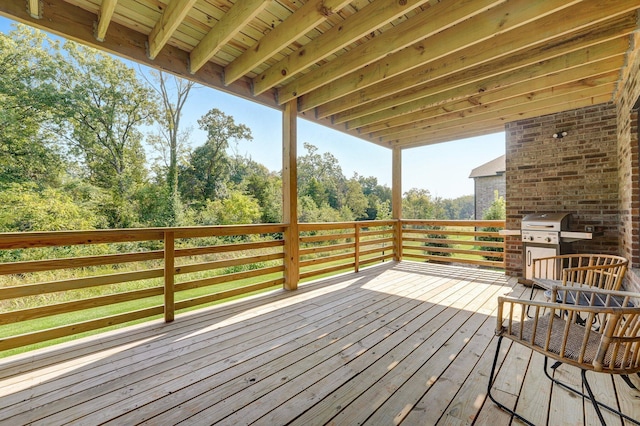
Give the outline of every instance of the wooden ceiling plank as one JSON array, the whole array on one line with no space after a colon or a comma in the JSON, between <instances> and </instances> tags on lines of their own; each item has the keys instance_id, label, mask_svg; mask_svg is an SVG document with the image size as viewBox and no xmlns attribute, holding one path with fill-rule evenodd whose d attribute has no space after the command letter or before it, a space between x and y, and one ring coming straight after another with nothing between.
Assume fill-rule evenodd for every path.
<instances>
[{"instance_id":1,"label":"wooden ceiling plank","mask_svg":"<svg viewBox=\"0 0 640 426\"><path fill-rule=\"evenodd\" d=\"M591 76L568 82L564 82L565 77L552 76L541 78L492 92L484 93L480 96L466 99L431 108L415 115L415 120L401 126L394 126L375 131L369 133L371 137L385 137L415 130L419 130L435 120L457 119L459 117L465 117L472 113L474 108L483 107L488 110L495 109L498 105L509 106L520 104L526 107L527 102L553 96L557 96L581 90L590 89L608 84L612 89L619 78L619 70L609 72L595 76Z\"/></svg>"},{"instance_id":2,"label":"wooden ceiling plank","mask_svg":"<svg viewBox=\"0 0 640 426\"><path fill-rule=\"evenodd\" d=\"M459 139L463 137L472 137L478 135L478 131L489 131L494 128L497 131L503 131L506 123L560 112L575 109L606 103L611 101L611 94L598 95L588 98L567 102L563 102L550 106L544 106L538 109L533 109L509 115L502 116L491 121L465 124L456 128L445 129L432 132L426 132L419 136L400 140L394 139L386 142L380 141L382 146L386 145L398 146L403 149L427 145L433 143L437 140L441 142L451 141Z\"/></svg>"},{"instance_id":3,"label":"wooden ceiling plank","mask_svg":"<svg viewBox=\"0 0 640 426\"><path fill-rule=\"evenodd\" d=\"M197 0L171 0L165 8L159 21L155 24L148 37L148 52L149 58L154 59L166 44L187 15Z\"/></svg>"},{"instance_id":4,"label":"wooden ceiling plank","mask_svg":"<svg viewBox=\"0 0 640 426\"><path fill-rule=\"evenodd\" d=\"M147 36L143 34L112 21L109 30L109 36L102 44L95 39L93 25L96 15L62 0L47 0L48 7L47 19L36 20L29 16L22 0L2 0L0 4L0 15L5 16L28 25L48 31L52 33L83 44L154 68L161 69L179 76L190 79L206 86L218 89L261 104L281 110L281 106L276 103L274 93L266 93L257 97L253 97L250 87L250 81L244 79L229 87L223 86L222 67L209 62L195 75L190 74L187 67L188 53L171 45L167 45L154 60L148 59L146 48Z\"/></svg>"},{"instance_id":5,"label":"wooden ceiling plank","mask_svg":"<svg viewBox=\"0 0 640 426\"><path fill-rule=\"evenodd\" d=\"M213 27L190 53L190 72L195 73L223 47L228 43L253 19L269 4L270 0L238 0L224 16Z\"/></svg>"},{"instance_id":6,"label":"wooden ceiling plank","mask_svg":"<svg viewBox=\"0 0 640 426\"><path fill-rule=\"evenodd\" d=\"M517 117L528 111L552 110L566 104L581 103L585 106L593 104L593 99L605 99L604 102L612 100L612 88L608 86L603 86L600 91L594 92L588 89L581 91L530 102L524 110L521 105L502 108L489 112L478 112L472 121L465 117L447 121L435 123L426 127L421 130L380 138L382 142L389 142L393 140L411 140L412 138L419 137L425 133L443 131L454 129L463 128L471 122L474 125L480 125L485 121L492 121L497 119L507 122L506 117Z\"/></svg>"},{"instance_id":7,"label":"wooden ceiling plank","mask_svg":"<svg viewBox=\"0 0 640 426\"><path fill-rule=\"evenodd\" d=\"M326 20L328 16L338 11L350 3L350 0L310 0L292 14L283 22L266 35L253 46L225 67L225 84L230 84L255 68L266 60L286 47L301 36L314 29L317 25Z\"/></svg>"},{"instance_id":8,"label":"wooden ceiling plank","mask_svg":"<svg viewBox=\"0 0 640 426\"><path fill-rule=\"evenodd\" d=\"M558 102L576 100L591 97L594 93L612 95L618 77L610 74L597 81L602 83L596 85L571 83L560 86L539 91L472 107L467 104L466 108L437 116L433 116L419 122L406 127L397 127L373 133L369 136L384 139L391 139L411 137L430 130L433 126L454 127L468 121L471 117L475 123L488 119L492 119L497 115L503 115L507 112L518 112L528 108L535 102L541 102L548 101L550 105L554 105Z\"/></svg>"},{"instance_id":9,"label":"wooden ceiling plank","mask_svg":"<svg viewBox=\"0 0 640 426\"><path fill-rule=\"evenodd\" d=\"M369 134L387 129L398 127L402 127L419 126L422 121L430 118L425 112L431 111L437 111L436 107L431 108L427 107L423 113L423 111L419 111L392 118L386 121L380 122L373 125L358 128L359 132L363 134ZM576 79L570 79L566 77L568 81L574 81L580 79L590 79L606 73L613 69L609 63L605 63L597 66L597 69L592 70L584 69L589 67L589 64L581 70L585 75L581 76L578 74L575 75ZM449 104L447 103L442 105L443 108L446 112ZM527 85L528 81L524 81L519 84ZM466 98L472 102L473 102L472 97Z\"/></svg>"},{"instance_id":10,"label":"wooden ceiling plank","mask_svg":"<svg viewBox=\"0 0 640 426\"><path fill-rule=\"evenodd\" d=\"M340 96L344 96L363 88L408 71L425 63L433 61L469 46L476 45L497 35L522 26L554 12L575 4L580 1L549 0L542 2L533 2L529 0L510 0L502 4L466 20L417 43L372 62L364 69L351 68L347 74L337 79L332 76L324 76L314 72L307 75L314 75L322 81L323 87L306 94L300 98L299 109L305 110L319 106Z\"/></svg>"},{"instance_id":11,"label":"wooden ceiling plank","mask_svg":"<svg viewBox=\"0 0 640 426\"><path fill-rule=\"evenodd\" d=\"M95 38L100 42L104 41L106 34L114 12L117 5L118 0L103 0L100 6L96 28L95 33Z\"/></svg>"},{"instance_id":12,"label":"wooden ceiling plank","mask_svg":"<svg viewBox=\"0 0 640 426\"><path fill-rule=\"evenodd\" d=\"M611 70L612 63L617 63L617 57L625 52L621 49L609 50L608 48L621 40L623 45L626 40L621 38L596 45L574 52L500 74L462 85L450 84L446 81L441 81L431 87L431 90L425 89L425 94L429 94L414 101L406 102L398 102L396 106L358 118L347 123L347 128L359 128L376 125L376 123L388 122L396 117L400 117L419 112L431 106L475 95L554 73L578 73L584 64L595 64L601 61L605 64L598 64L599 69L591 68L592 76ZM463 81L467 80L466 75L461 75L459 80ZM472 69L462 74L474 73ZM578 67L578 71L571 70Z\"/></svg>"},{"instance_id":13,"label":"wooden ceiling plank","mask_svg":"<svg viewBox=\"0 0 640 426\"><path fill-rule=\"evenodd\" d=\"M536 41L537 33L533 27L507 33L477 45L446 56L434 62L426 64L410 72L401 74L316 108L317 117L324 117L332 115L335 122L340 123L395 106L400 102L409 102L425 96L423 88L427 88L446 77L452 84L462 84L488 77L574 51L621 36L626 36L637 29L637 17L635 13L628 13L621 16L601 22L594 26L585 27L576 33L563 31L558 38L549 39L541 43ZM473 68L473 73L465 73L468 77L467 81L462 81L455 75ZM513 54L504 55L504 46L509 46ZM553 43L553 49L549 49L549 43ZM564 19L559 21L561 26Z\"/></svg>"},{"instance_id":14,"label":"wooden ceiling plank","mask_svg":"<svg viewBox=\"0 0 640 426\"><path fill-rule=\"evenodd\" d=\"M480 0L473 2L464 2L450 1L439 3L432 7L361 45L340 56L339 60L330 62L313 71L302 76L278 90L279 102L284 103L320 87L329 82L349 73L355 69L361 68L393 52L415 43L416 37L425 38L459 23L472 16L482 13L491 7L504 2L506 0Z\"/></svg>"},{"instance_id":15,"label":"wooden ceiling plank","mask_svg":"<svg viewBox=\"0 0 640 426\"><path fill-rule=\"evenodd\" d=\"M428 2L428 0L409 0L405 1L391 0L379 0L371 3L346 19L338 25L334 26L324 33L290 54L255 78L253 83L254 93L258 94L273 87L286 79L334 53L412 10Z\"/></svg>"},{"instance_id":16,"label":"wooden ceiling plank","mask_svg":"<svg viewBox=\"0 0 640 426\"><path fill-rule=\"evenodd\" d=\"M418 144L408 144L404 145L398 141L394 141L393 143L386 143L387 146L396 147L402 149L409 149L449 142L453 142L464 139L481 136L494 134L505 131L505 123L498 123L475 129L469 131L452 133L445 135L437 135L432 136ZM379 143L383 146L386 145L381 142Z\"/></svg>"}]
</instances>

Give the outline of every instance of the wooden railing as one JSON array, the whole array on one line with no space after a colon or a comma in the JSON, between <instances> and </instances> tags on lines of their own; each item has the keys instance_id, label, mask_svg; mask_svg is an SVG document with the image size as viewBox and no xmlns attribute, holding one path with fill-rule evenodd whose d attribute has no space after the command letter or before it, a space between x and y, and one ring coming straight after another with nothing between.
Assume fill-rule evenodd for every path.
<instances>
[{"instance_id":1,"label":"wooden railing","mask_svg":"<svg viewBox=\"0 0 640 426\"><path fill-rule=\"evenodd\" d=\"M282 285L283 281L283 232L287 226L279 224L184 228L108 230L101 231L0 234L0 250L4 263L0 263L0 351L6 350L143 319L163 316L167 322L173 320L175 312Z\"/></svg>"},{"instance_id":2,"label":"wooden railing","mask_svg":"<svg viewBox=\"0 0 640 426\"><path fill-rule=\"evenodd\" d=\"M303 280L328 274L344 271L358 271L361 266L388 260L394 258L394 235L396 221L363 221L361 222L324 223L311 223L299 224L299 231L300 279Z\"/></svg>"},{"instance_id":3,"label":"wooden railing","mask_svg":"<svg viewBox=\"0 0 640 426\"><path fill-rule=\"evenodd\" d=\"M79 335L100 329L156 318L172 321L178 312L271 288L281 288L284 282L286 225L282 224L140 229L0 234L0 354L12 349ZM361 267L401 257L423 261L459 262L501 267L502 260L485 260L482 255L502 259L503 241L475 241L477 237L497 238L499 233L475 230L479 227L505 227L502 221L387 221L299 224L299 278L303 281L341 272L358 271ZM395 250L401 240L402 252ZM445 248L434 244L448 244Z\"/></svg>"},{"instance_id":4,"label":"wooden railing","mask_svg":"<svg viewBox=\"0 0 640 426\"><path fill-rule=\"evenodd\" d=\"M489 267L504 268L504 239L498 232L505 227L505 221L499 220L466 221L452 220L402 220L402 258L450 263L461 263Z\"/></svg>"}]
</instances>

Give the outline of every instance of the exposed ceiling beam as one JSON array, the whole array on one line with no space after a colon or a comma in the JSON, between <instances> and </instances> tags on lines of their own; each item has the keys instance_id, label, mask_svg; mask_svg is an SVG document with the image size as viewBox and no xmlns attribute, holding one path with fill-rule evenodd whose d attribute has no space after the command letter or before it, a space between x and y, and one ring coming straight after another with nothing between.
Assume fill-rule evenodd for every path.
<instances>
[{"instance_id":1,"label":"exposed ceiling beam","mask_svg":"<svg viewBox=\"0 0 640 426\"><path fill-rule=\"evenodd\" d=\"M425 110L437 105L441 105L446 109L447 102L455 101L467 98L473 102L477 97L470 94L475 94L479 96L487 91L487 97L494 90L520 84L531 84L530 92L534 92L537 84L548 87L547 79L556 84L583 79L607 73L619 67L624 58L623 54L611 57L606 57L600 60L586 60L581 64L576 58L585 58L584 51L579 51L568 60L575 60L574 65L567 70L560 69L556 71L551 71L554 67L542 65L537 67L533 66L512 72L507 75L492 77L486 81L478 82L456 88L446 90L424 99L421 107L412 111L408 111L404 114L387 118L366 126L359 126L359 132L364 133L369 133L400 126L410 125L418 121L428 118L425 114ZM494 84L499 79L506 79L504 84ZM562 62L563 58L554 58L551 62ZM480 91L478 87L486 87L489 89ZM552 73L559 73L560 77L554 77ZM530 80L542 77L538 82ZM514 90L527 90L522 87Z\"/></svg>"},{"instance_id":2,"label":"exposed ceiling beam","mask_svg":"<svg viewBox=\"0 0 640 426\"><path fill-rule=\"evenodd\" d=\"M403 134L407 135L423 131L432 123L441 122L449 120L468 117L479 111L487 111L519 105L526 107L531 101L557 96L562 96L579 91L588 90L607 85L612 89L617 81L619 76L617 70L599 75L586 77L575 81L556 83L554 76L546 77L487 93L474 97L434 107L424 111L423 117L406 125L386 128L370 133L371 137L387 138L392 137L396 138Z\"/></svg>"},{"instance_id":3,"label":"exposed ceiling beam","mask_svg":"<svg viewBox=\"0 0 640 426\"><path fill-rule=\"evenodd\" d=\"M151 59L154 59L166 44L187 15L197 0L170 0L168 4L164 10L160 19L155 25L149 35L148 40L148 54Z\"/></svg>"},{"instance_id":4,"label":"exposed ceiling beam","mask_svg":"<svg viewBox=\"0 0 640 426\"><path fill-rule=\"evenodd\" d=\"M329 102L337 97L346 95L390 77L400 74L451 53L479 43L502 33L516 28L578 2L579 1L548 0L541 2L533 2L529 0L511 0L486 11L469 18L459 23L408 47L390 54L371 63L364 69L351 68L343 77L319 74L321 68L304 76L315 75L316 79L321 77L322 87L302 96L299 101L299 109L303 111Z\"/></svg>"},{"instance_id":5,"label":"exposed ceiling beam","mask_svg":"<svg viewBox=\"0 0 640 426\"><path fill-rule=\"evenodd\" d=\"M167 45L154 60L148 58L145 45L147 41L146 35L114 22L110 23L110 36L101 43L95 39L93 24L96 20L96 15L62 0L47 0L48 10L46 19L36 20L29 16L24 5L24 0L1 0L0 5L0 14L23 23L84 44L148 66L158 68L179 76L190 79L206 86L216 88L273 108L282 109L275 101L275 96L273 92L267 93L257 97L253 97L250 86L250 81L245 79L237 81L234 85L227 87L223 84L223 68L209 62L197 73L192 75L187 71L188 53L171 45Z\"/></svg>"},{"instance_id":6,"label":"exposed ceiling beam","mask_svg":"<svg viewBox=\"0 0 640 426\"><path fill-rule=\"evenodd\" d=\"M384 141L417 136L425 132L443 128L456 127L468 121L469 117L473 117L474 122L480 122L510 113L518 113L523 111L522 105L526 105L526 109L554 105L564 102L575 101L592 97L594 93L599 94L612 94L617 78L608 74L607 76L597 80L590 80L590 83L594 81L600 83L595 85L589 84L571 83L505 99L501 99L481 105L472 106L468 103L465 109L431 117L413 125L409 128L398 127L373 133L371 137L378 137Z\"/></svg>"},{"instance_id":7,"label":"exposed ceiling beam","mask_svg":"<svg viewBox=\"0 0 640 426\"><path fill-rule=\"evenodd\" d=\"M426 145L434 143L454 140L466 137L476 136L479 131L486 131L492 133L503 130L506 123L574 109L582 108L599 104L606 103L611 101L611 93L606 93L582 99L570 101L561 101L554 105L531 105L532 110L521 111L503 115L485 122L467 122L455 127L449 127L441 129L437 129L431 132L425 132L418 136L412 138L402 139L402 141L395 140L387 141L386 145L391 146L398 146L404 149L413 147ZM385 141L381 143L385 145Z\"/></svg>"},{"instance_id":8,"label":"exposed ceiling beam","mask_svg":"<svg viewBox=\"0 0 640 426\"><path fill-rule=\"evenodd\" d=\"M629 34L637 28L637 18L635 13L628 13L619 17L571 32L571 28L560 21L550 18L549 25L538 26L533 23L517 31L508 32L497 37L426 64L409 72L390 78L321 106L316 109L318 117L333 115L336 122L348 121L384 109L396 106L398 102L409 102L429 94L434 81L441 81L444 77L452 84L463 84L456 75L469 70L473 71L465 74L468 78L467 82L478 80L574 51L616 37ZM537 33L546 29L549 33L545 34L547 41L542 43L536 43ZM551 36L556 29L562 30L557 38ZM548 49L548 42L553 42L554 49Z\"/></svg>"},{"instance_id":9,"label":"exposed ceiling beam","mask_svg":"<svg viewBox=\"0 0 640 426\"><path fill-rule=\"evenodd\" d=\"M330 62L313 71L302 76L278 90L279 102L284 103L320 87L340 77L365 66L391 53L411 45L415 42L416 37L425 38L483 12L491 7L504 2L506 0L480 0L473 2L443 2L431 7L399 25L341 55L339 60Z\"/></svg>"},{"instance_id":10,"label":"exposed ceiling beam","mask_svg":"<svg viewBox=\"0 0 640 426\"><path fill-rule=\"evenodd\" d=\"M27 0L27 10L30 16L35 19L41 19L42 17L42 5L40 0Z\"/></svg>"},{"instance_id":11,"label":"exposed ceiling beam","mask_svg":"<svg viewBox=\"0 0 640 426\"><path fill-rule=\"evenodd\" d=\"M412 10L428 2L428 0L409 0L405 1L391 0L378 0L369 4L337 25L315 38L257 76L253 81L254 93L259 94L273 87L281 82L363 37Z\"/></svg>"},{"instance_id":12,"label":"exposed ceiling beam","mask_svg":"<svg viewBox=\"0 0 640 426\"><path fill-rule=\"evenodd\" d=\"M397 116L401 121L408 120L407 114L420 113L426 108L449 101L477 95L493 90L524 82L551 74L559 74L564 81L570 81L590 76L597 75L610 70L613 63L617 64L617 60L606 60L624 54L627 40L623 37L553 58L537 62L526 67L518 68L484 78L482 70L478 70L480 78L476 79L473 75L475 70L469 70L450 79L443 78L422 89L422 97L406 102L399 96L395 106L372 113L347 122L347 128L360 128L374 125L378 123L385 126ZM584 68L584 64L591 64L605 60L604 64L597 64L607 69Z\"/></svg>"},{"instance_id":13,"label":"exposed ceiling beam","mask_svg":"<svg viewBox=\"0 0 640 426\"><path fill-rule=\"evenodd\" d=\"M100 42L104 41L106 34L114 12L117 5L118 0L103 0L100 6L96 28L95 33L95 38Z\"/></svg>"},{"instance_id":14,"label":"exposed ceiling beam","mask_svg":"<svg viewBox=\"0 0 640 426\"><path fill-rule=\"evenodd\" d=\"M307 33L324 21L332 14L340 10L351 2L348 0L310 0L297 10L282 23L276 27L250 48L225 67L225 84L230 84L253 69L257 66L286 47L301 36Z\"/></svg>"},{"instance_id":15,"label":"exposed ceiling beam","mask_svg":"<svg viewBox=\"0 0 640 426\"><path fill-rule=\"evenodd\" d=\"M271 0L238 0L231 8L213 27L190 53L190 69L191 73L195 73L235 36L256 16L267 6Z\"/></svg>"}]
</instances>

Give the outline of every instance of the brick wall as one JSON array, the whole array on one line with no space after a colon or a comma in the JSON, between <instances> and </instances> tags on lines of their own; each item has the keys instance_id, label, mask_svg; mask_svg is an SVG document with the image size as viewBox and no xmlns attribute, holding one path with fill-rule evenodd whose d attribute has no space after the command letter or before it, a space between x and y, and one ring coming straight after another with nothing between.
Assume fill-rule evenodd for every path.
<instances>
[{"instance_id":1,"label":"brick wall","mask_svg":"<svg viewBox=\"0 0 640 426\"><path fill-rule=\"evenodd\" d=\"M630 259L630 267L625 286L636 291L640 291L640 179L638 159L638 117L637 102L640 95L640 56L638 56L637 48L640 41L640 36L637 32L632 39L631 53L626 73L622 77L616 100L618 108L617 112L618 142L618 160L620 191L620 219L619 238L620 254Z\"/></svg>"},{"instance_id":2,"label":"brick wall","mask_svg":"<svg viewBox=\"0 0 640 426\"><path fill-rule=\"evenodd\" d=\"M613 102L510 123L505 126L506 138L506 177L507 229L519 229L522 216L530 213L557 212L572 212L572 230L583 230L589 225L601 228L605 234L590 241L583 241L572 244L572 251L579 252L619 253L619 215L618 136L617 107ZM522 246L519 237L507 237L506 271L509 275L522 276ZM552 134L563 130L569 133L563 139L553 139Z\"/></svg>"},{"instance_id":3,"label":"brick wall","mask_svg":"<svg viewBox=\"0 0 640 426\"><path fill-rule=\"evenodd\" d=\"M495 192L498 191L498 196L505 197L506 189L506 182L504 174L491 176L486 176L474 178L475 218L479 220L483 218L484 213L492 204L495 200Z\"/></svg>"}]
</instances>

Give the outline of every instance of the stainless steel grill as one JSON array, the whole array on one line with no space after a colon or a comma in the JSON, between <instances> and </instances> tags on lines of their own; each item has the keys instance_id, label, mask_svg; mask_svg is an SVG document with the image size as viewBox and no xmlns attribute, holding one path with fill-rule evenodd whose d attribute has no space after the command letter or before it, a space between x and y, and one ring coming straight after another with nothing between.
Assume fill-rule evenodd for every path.
<instances>
[{"instance_id":1,"label":"stainless steel grill","mask_svg":"<svg viewBox=\"0 0 640 426\"><path fill-rule=\"evenodd\" d=\"M522 219L521 226L521 237L523 242L525 279L530 280L532 276L532 271L533 259L547 257L567 253L569 250L568 244L571 240L567 239L563 239L563 231L568 231L570 226L571 218L571 213L537 213L527 215Z\"/></svg>"},{"instance_id":2,"label":"stainless steel grill","mask_svg":"<svg viewBox=\"0 0 640 426\"><path fill-rule=\"evenodd\" d=\"M561 243L561 232L569 230L571 215L568 213L549 213L539 214L528 214L522 219L521 226L521 234L523 242L551 245L556 245Z\"/></svg>"}]
</instances>

